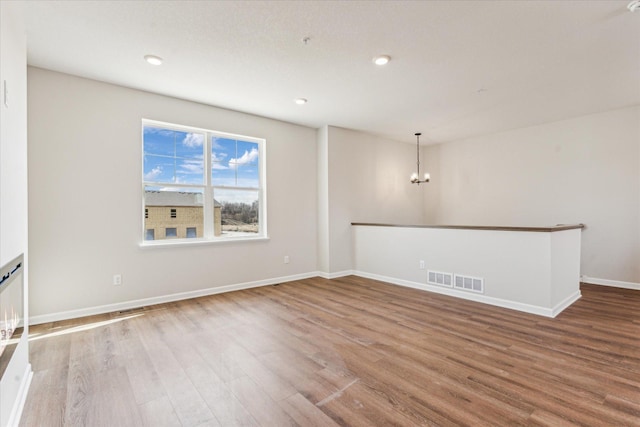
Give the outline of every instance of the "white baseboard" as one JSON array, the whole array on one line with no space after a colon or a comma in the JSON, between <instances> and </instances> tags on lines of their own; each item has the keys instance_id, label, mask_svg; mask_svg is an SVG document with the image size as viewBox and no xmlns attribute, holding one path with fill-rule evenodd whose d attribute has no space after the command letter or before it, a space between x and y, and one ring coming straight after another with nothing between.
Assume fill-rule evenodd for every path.
<instances>
[{"instance_id":1,"label":"white baseboard","mask_svg":"<svg viewBox=\"0 0 640 427\"><path fill-rule=\"evenodd\" d=\"M552 309L552 315L549 317L555 317L575 302L581 298L581 293L578 289L574 294L570 295L554 307Z\"/></svg>"},{"instance_id":2,"label":"white baseboard","mask_svg":"<svg viewBox=\"0 0 640 427\"><path fill-rule=\"evenodd\" d=\"M223 286L141 299L41 315L29 317L29 324L33 325L131 309L152 305L211 295L256 287L265 286L305 279L319 276L326 279L333 279L353 275L382 281L393 284L461 298L553 318L581 297L579 292L569 297L553 308L542 307L490 297L484 295L467 293L453 289L419 283L353 270L346 270L338 272L329 273L319 271ZM610 281L602 281L583 276L582 281L587 283L602 284L610 286L627 287L631 289L640 289L640 284ZM616 282L618 285L609 283Z\"/></svg>"},{"instance_id":3,"label":"white baseboard","mask_svg":"<svg viewBox=\"0 0 640 427\"><path fill-rule=\"evenodd\" d=\"M29 318L29 324L33 325L88 316L123 310L127 310L151 305L177 301L222 293L245 289L271 285L305 279L319 276L317 271L312 272L268 279L204 289L160 296L122 302L67 311L48 314L33 316Z\"/></svg>"},{"instance_id":4,"label":"white baseboard","mask_svg":"<svg viewBox=\"0 0 640 427\"><path fill-rule=\"evenodd\" d=\"M17 427L19 423L23 410L26 400L33 375L33 372L30 364L27 364L19 389L18 396L16 396L15 402L8 420L7 427Z\"/></svg>"},{"instance_id":5,"label":"white baseboard","mask_svg":"<svg viewBox=\"0 0 640 427\"><path fill-rule=\"evenodd\" d=\"M559 304L552 308L538 306L486 296L481 294L469 293L450 288L447 288L425 284L359 271L355 271L351 274L362 277L387 282L393 284L422 290L487 304L552 318L555 317L572 303L579 299L581 295L579 291L567 298Z\"/></svg>"},{"instance_id":6,"label":"white baseboard","mask_svg":"<svg viewBox=\"0 0 640 427\"><path fill-rule=\"evenodd\" d=\"M317 276L327 279L333 279L347 276L355 274L353 270L346 270L338 272L330 273L319 271L317 272Z\"/></svg>"},{"instance_id":7,"label":"white baseboard","mask_svg":"<svg viewBox=\"0 0 640 427\"><path fill-rule=\"evenodd\" d=\"M583 275L580 280L584 283L606 286L636 290L640 290L640 283L629 282L604 279L595 278Z\"/></svg>"}]
</instances>

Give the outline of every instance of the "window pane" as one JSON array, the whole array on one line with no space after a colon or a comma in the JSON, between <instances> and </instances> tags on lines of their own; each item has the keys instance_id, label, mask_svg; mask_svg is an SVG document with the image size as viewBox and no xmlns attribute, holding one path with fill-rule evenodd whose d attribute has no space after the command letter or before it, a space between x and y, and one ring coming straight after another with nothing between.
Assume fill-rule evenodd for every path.
<instances>
[{"instance_id":1,"label":"window pane","mask_svg":"<svg viewBox=\"0 0 640 427\"><path fill-rule=\"evenodd\" d=\"M258 191L252 190L238 190L222 189L216 188L214 191L214 229L217 216L221 219L220 231L223 236L253 235L259 232L259 224L258 203L259 205Z\"/></svg>"},{"instance_id":2,"label":"window pane","mask_svg":"<svg viewBox=\"0 0 640 427\"><path fill-rule=\"evenodd\" d=\"M203 201L204 197L204 188L167 187L145 186L144 196L146 215L144 227L146 240L160 240L168 237L187 238L187 228L195 229L195 237L202 237L204 233ZM148 238L152 233L153 239Z\"/></svg>"},{"instance_id":3,"label":"window pane","mask_svg":"<svg viewBox=\"0 0 640 427\"><path fill-rule=\"evenodd\" d=\"M259 188L259 148L258 143L217 137L212 137L212 181L215 186L234 186Z\"/></svg>"},{"instance_id":4,"label":"window pane","mask_svg":"<svg viewBox=\"0 0 640 427\"><path fill-rule=\"evenodd\" d=\"M142 235L144 241L171 239L211 239L217 237L248 236L255 237L261 232L266 233L266 224L258 224L262 216L260 203L265 195L261 175L265 166L262 156L264 140L251 137L235 137L213 131L191 128L177 124L162 123L143 120L142 148L143 152L142 184L144 197L144 211ZM209 171L205 169L205 165L210 165Z\"/></svg>"},{"instance_id":5,"label":"window pane","mask_svg":"<svg viewBox=\"0 0 640 427\"><path fill-rule=\"evenodd\" d=\"M204 134L172 130L151 126L143 126L143 145L144 157L143 178L145 182L174 183L202 184L204 175L203 147L205 138Z\"/></svg>"},{"instance_id":6,"label":"window pane","mask_svg":"<svg viewBox=\"0 0 640 427\"><path fill-rule=\"evenodd\" d=\"M237 141L237 147L238 157L236 160L237 186L258 188L259 184L259 173L258 162L259 152L257 143L242 141Z\"/></svg>"}]
</instances>

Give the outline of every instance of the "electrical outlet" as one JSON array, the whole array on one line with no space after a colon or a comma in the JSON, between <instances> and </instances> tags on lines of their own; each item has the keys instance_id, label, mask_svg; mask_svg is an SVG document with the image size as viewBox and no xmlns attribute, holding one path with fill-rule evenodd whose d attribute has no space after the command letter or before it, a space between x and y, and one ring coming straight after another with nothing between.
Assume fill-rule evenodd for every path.
<instances>
[{"instance_id":1,"label":"electrical outlet","mask_svg":"<svg viewBox=\"0 0 640 427\"><path fill-rule=\"evenodd\" d=\"M122 275L120 274L115 274L113 277L113 285L115 285L117 286L122 284Z\"/></svg>"},{"instance_id":2,"label":"electrical outlet","mask_svg":"<svg viewBox=\"0 0 640 427\"><path fill-rule=\"evenodd\" d=\"M284 263L287 264L290 262L289 256L284 256Z\"/></svg>"},{"instance_id":3,"label":"electrical outlet","mask_svg":"<svg viewBox=\"0 0 640 427\"><path fill-rule=\"evenodd\" d=\"M419 263L419 268L421 269L425 269L425 262L424 260L420 260Z\"/></svg>"}]
</instances>

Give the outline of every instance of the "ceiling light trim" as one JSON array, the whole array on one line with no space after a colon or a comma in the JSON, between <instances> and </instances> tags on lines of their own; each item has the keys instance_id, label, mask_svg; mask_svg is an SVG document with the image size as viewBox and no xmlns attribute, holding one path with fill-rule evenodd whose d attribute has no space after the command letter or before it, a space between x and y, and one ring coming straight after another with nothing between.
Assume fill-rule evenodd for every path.
<instances>
[{"instance_id":1,"label":"ceiling light trim","mask_svg":"<svg viewBox=\"0 0 640 427\"><path fill-rule=\"evenodd\" d=\"M161 65L163 63L163 59L161 57L154 55L145 55L144 58L146 62L152 65L157 66Z\"/></svg>"},{"instance_id":2,"label":"ceiling light trim","mask_svg":"<svg viewBox=\"0 0 640 427\"><path fill-rule=\"evenodd\" d=\"M390 62L391 58L389 55L380 55L373 58L374 65L375 64L381 66L388 64Z\"/></svg>"}]
</instances>

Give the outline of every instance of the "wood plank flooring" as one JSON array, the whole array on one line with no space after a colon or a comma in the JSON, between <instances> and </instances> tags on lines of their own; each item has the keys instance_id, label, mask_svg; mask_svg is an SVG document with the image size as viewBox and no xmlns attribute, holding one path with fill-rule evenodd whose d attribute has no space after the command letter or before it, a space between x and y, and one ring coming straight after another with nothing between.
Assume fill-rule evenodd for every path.
<instances>
[{"instance_id":1,"label":"wood plank flooring","mask_svg":"<svg viewBox=\"0 0 640 427\"><path fill-rule=\"evenodd\" d=\"M34 375L21 422L21 426L379 426L383 425L484 426L640 426L640 291L582 285L583 297L554 320L352 276L333 280L317 278L115 313L35 326L30 330L31 359Z\"/></svg>"}]
</instances>

